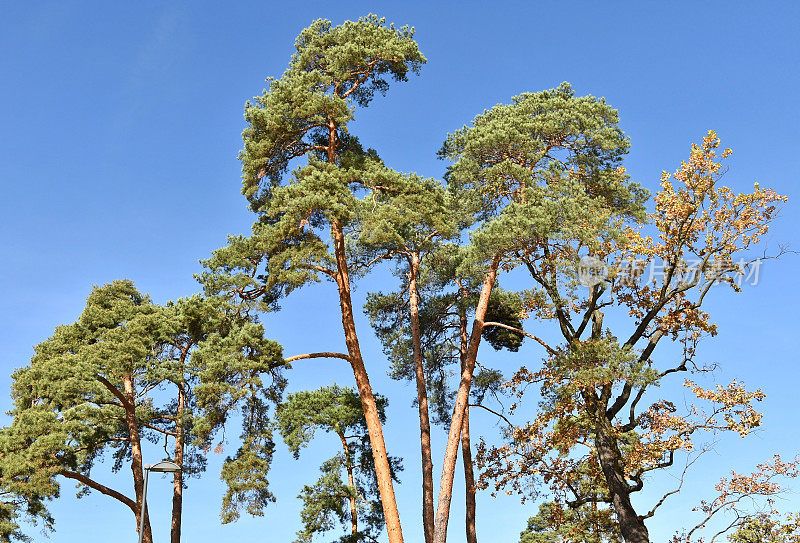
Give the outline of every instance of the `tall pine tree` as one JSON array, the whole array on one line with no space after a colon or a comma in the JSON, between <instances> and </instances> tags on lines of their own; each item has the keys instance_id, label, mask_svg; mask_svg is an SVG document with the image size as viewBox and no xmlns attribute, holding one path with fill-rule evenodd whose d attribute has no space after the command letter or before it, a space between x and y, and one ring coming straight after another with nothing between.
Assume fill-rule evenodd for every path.
<instances>
[{"instance_id":1,"label":"tall pine tree","mask_svg":"<svg viewBox=\"0 0 800 543\"><path fill-rule=\"evenodd\" d=\"M352 367L369 431L376 472L390 543L401 543L402 533L380 418L358 340L351 296L351 258L346 245L346 233L357 226L361 213L368 209L369 195L390 189L400 175L387 169L373 151L365 150L350 130L356 106L367 106L376 93L386 93L389 79L404 81L410 72L416 72L425 61L413 39L413 29L385 24L384 20L372 15L334 27L330 21L318 20L299 34L288 69L245 109L244 151L240 154L243 166L243 192L257 217L251 238L234 237L207 262L206 280L217 289L228 291L245 300L257 300L267 305L304 284L326 278L336 284L347 353L309 353L293 359L326 356L346 359Z\"/></svg>"}]
</instances>

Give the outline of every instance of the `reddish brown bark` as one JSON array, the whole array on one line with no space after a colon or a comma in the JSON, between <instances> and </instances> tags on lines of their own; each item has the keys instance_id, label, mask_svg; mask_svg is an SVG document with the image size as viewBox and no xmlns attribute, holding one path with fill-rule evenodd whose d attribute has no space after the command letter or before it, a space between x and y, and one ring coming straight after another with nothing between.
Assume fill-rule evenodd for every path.
<instances>
[{"instance_id":1,"label":"reddish brown bark","mask_svg":"<svg viewBox=\"0 0 800 543\"><path fill-rule=\"evenodd\" d=\"M409 259L410 270L409 275L409 299L414 367L417 392L417 399L419 412L422 478L422 515L425 543L432 543L434 526L433 471L431 448L431 436L428 401L421 347L421 336L419 319L418 294L417 280L420 262L419 253L413 252Z\"/></svg>"},{"instance_id":2,"label":"reddish brown bark","mask_svg":"<svg viewBox=\"0 0 800 543\"><path fill-rule=\"evenodd\" d=\"M105 486L80 473L75 472L68 470L63 470L58 472L63 476L77 481L103 494L114 498L126 505L136 514L137 510L137 503L126 496L115 490Z\"/></svg>"},{"instance_id":3,"label":"reddish brown bark","mask_svg":"<svg viewBox=\"0 0 800 543\"><path fill-rule=\"evenodd\" d=\"M488 303L495 281L500 261L499 253L492 258L484 280L476 309L473 325L466 357L462 366L461 377L450 427L443 464L437 511L434 530L434 543L446 543L453 483L460 438L464 416L468 403L470 390Z\"/></svg>"},{"instance_id":4,"label":"reddish brown bark","mask_svg":"<svg viewBox=\"0 0 800 543\"><path fill-rule=\"evenodd\" d=\"M131 468L133 477L136 500L135 516L138 530L142 513L142 500L144 484L141 444L139 431L135 411L135 393L131 373L123 375L123 389L125 400L124 405L126 420L131 448ZM144 543L152 543L152 534L149 519L149 515L145 507L144 516Z\"/></svg>"},{"instance_id":5,"label":"reddish brown bark","mask_svg":"<svg viewBox=\"0 0 800 543\"><path fill-rule=\"evenodd\" d=\"M380 419L374 396L363 360L354 322L349 275L345 252L345 239L341 226L335 219L330 222L337 265L336 281L338 287L343 328L350 361L361 400L370 440L378 486L386 524L388 538L390 543L402 543L403 539L398 510L392 482L391 471Z\"/></svg>"},{"instance_id":6,"label":"reddish brown bark","mask_svg":"<svg viewBox=\"0 0 800 543\"><path fill-rule=\"evenodd\" d=\"M338 289L343 329L350 363L353 371L363 409L373 455L376 477L384 515L389 543L403 543L402 530L393 485L390 466L380 419L374 396L363 360L355 326L348 266L346 258L345 236L342 227L336 217L330 220L332 238L337 269L334 275ZM330 164L336 164L338 143L336 122L330 118L327 125L328 129L327 159Z\"/></svg>"},{"instance_id":7,"label":"reddish brown bark","mask_svg":"<svg viewBox=\"0 0 800 543\"><path fill-rule=\"evenodd\" d=\"M471 449L469 410L468 404L464 414L461 436L462 455L465 481L465 534L467 543L477 543L476 524L476 492L473 463ZM466 360L468 345L468 340L466 308L462 307L459 312L460 320L460 347L462 368ZM467 292L461 288L462 299L467 297Z\"/></svg>"}]
</instances>

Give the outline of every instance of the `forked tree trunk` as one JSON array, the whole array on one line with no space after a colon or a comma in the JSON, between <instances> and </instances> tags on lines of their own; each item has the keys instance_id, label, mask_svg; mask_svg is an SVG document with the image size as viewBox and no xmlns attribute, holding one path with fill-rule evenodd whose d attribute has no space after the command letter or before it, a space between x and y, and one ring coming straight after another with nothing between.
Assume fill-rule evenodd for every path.
<instances>
[{"instance_id":1,"label":"forked tree trunk","mask_svg":"<svg viewBox=\"0 0 800 543\"><path fill-rule=\"evenodd\" d=\"M626 543L650 543L649 533L644 523L635 510L630 499L630 487L625 478L621 455L609 431L610 423L601 420L596 426L595 437L595 444L600 464L612 498L612 502L623 538ZM606 417L604 412L598 416Z\"/></svg>"},{"instance_id":2,"label":"forked tree trunk","mask_svg":"<svg viewBox=\"0 0 800 543\"><path fill-rule=\"evenodd\" d=\"M138 532L141 521L144 483L141 441L135 413L135 395L132 376L129 372L123 376L123 390L126 401L124 406L131 450L131 468L133 477L136 502L135 518ZM152 535L148 513L145 508L144 514L143 543L152 543Z\"/></svg>"},{"instance_id":3,"label":"forked tree trunk","mask_svg":"<svg viewBox=\"0 0 800 543\"><path fill-rule=\"evenodd\" d=\"M454 474L464 416L468 402L472 379L489 299L494 285L500 261L500 254L493 256L483 283L475 315L467 353L464 363L449 432L442 469L442 473L434 532L434 543L446 543Z\"/></svg>"},{"instance_id":4,"label":"forked tree trunk","mask_svg":"<svg viewBox=\"0 0 800 543\"><path fill-rule=\"evenodd\" d=\"M183 416L185 407L185 398L184 383L178 389L178 401L176 413L175 438L174 461L182 469L174 472L172 509L171 532L171 543L180 543L181 537L182 502L183 480L184 440Z\"/></svg>"},{"instance_id":5,"label":"forked tree trunk","mask_svg":"<svg viewBox=\"0 0 800 543\"><path fill-rule=\"evenodd\" d=\"M431 436L428 401L421 347L421 335L419 319L419 304L417 280L420 262L419 254L414 252L409 259L410 270L409 275L409 299L414 368L417 392L417 397L419 413L421 445L422 489L422 518L425 543L432 543L434 523L433 486L433 473L431 447Z\"/></svg>"},{"instance_id":6,"label":"forked tree trunk","mask_svg":"<svg viewBox=\"0 0 800 543\"><path fill-rule=\"evenodd\" d=\"M330 222L337 265L336 281L338 288L343 328L350 361L359 393L370 439L378 487L385 519L389 543L402 543L403 539L398 510L392 482L391 472L379 415L375 399L364 364L355 328L348 268L346 260L344 235L340 224L335 219Z\"/></svg>"},{"instance_id":7,"label":"forked tree trunk","mask_svg":"<svg viewBox=\"0 0 800 543\"><path fill-rule=\"evenodd\" d=\"M623 538L626 543L650 543L649 534L644 522L635 511L630 498L632 491L631 485L627 482L623 457L615 437L612 422L607 415L607 402L603 402L597 398L593 392L583 391L582 396L593 415L595 427L595 446L599 462L612 499L612 503ZM592 338L596 340L602 336L604 314L600 311L593 311L592 316Z\"/></svg>"}]
</instances>

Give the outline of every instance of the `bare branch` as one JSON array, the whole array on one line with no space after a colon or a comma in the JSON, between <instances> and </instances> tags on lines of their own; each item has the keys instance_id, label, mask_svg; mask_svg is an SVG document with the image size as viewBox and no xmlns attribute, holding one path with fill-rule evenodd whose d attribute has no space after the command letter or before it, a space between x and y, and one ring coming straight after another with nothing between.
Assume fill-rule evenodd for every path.
<instances>
[{"instance_id":1,"label":"bare branch","mask_svg":"<svg viewBox=\"0 0 800 543\"><path fill-rule=\"evenodd\" d=\"M319 352L317 353L310 353L297 355L284 359L282 363L290 363L294 361L303 359L322 358L337 358L345 360L350 361L350 357L346 354L333 352Z\"/></svg>"},{"instance_id":2,"label":"bare branch","mask_svg":"<svg viewBox=\"0 0 800 543\"><path fill-rule=\"evenodd\" d=\"M78 481L87 486L104 494L114 498L126 505L135 513L136 513L138 507L137 503L126 496L108 487L97 482L82 474L68 470L63 470L58 472L65 477Z\"/></svg>"},{"instance_id":3,"label":"bare branch","mask_svg":"<svg viewBox=\"0 0 800 543\"><path fill-rule=\"evenodd\" d=\"M505 421L509 426L513 428L514 426L508 418L504 415L485 406L481 404L473 404L471 403L467 405L470 407L478 407L483 409L491 413Z\"/></svg>"},{"instance_id":4,"label":"bare branch","mask_svg":"<svg viewBox=\"0 0 800 543\"><path fill-rule=\"evenodd\" d=\"M503 328L523 335L536 341L540 344L547 350L549 354L553 355L557 354L555 350L551 348L548 344L538 337L531 334L521 329L510 326L502 323L496 322L485 322L483 325L484 328L488 326L493 326Z\"/></svg>"}]
</instances>

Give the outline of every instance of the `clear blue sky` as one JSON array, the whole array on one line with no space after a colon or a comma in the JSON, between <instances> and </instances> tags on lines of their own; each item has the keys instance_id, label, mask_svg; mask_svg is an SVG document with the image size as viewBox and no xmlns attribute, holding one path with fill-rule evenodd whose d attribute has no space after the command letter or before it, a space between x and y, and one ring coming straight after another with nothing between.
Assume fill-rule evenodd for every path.
<instances>
[{"instance_id":1,"label":"clear blue sky","mask_svg":"<svg viewBox=\"0 0 800 543\"><path fill-rule=\"evenodd\" d=\"M706 2L615 3L581 2L453 3L411 1L383 7L370 3L233 3L2 2L0 11L0 151L2 266L0 408L9 409L9 373L28 362L34 345L48 337L56 325L75 320L92 285L127 276L159 302L194 293L198 260L225 243L225 234L247 232L251 223L240 189L238 161L243 102L263 89L265 78L283 73L297 33L317 17L339 23L373 11L396 23L416 26L419 45L429 60L422 72L357 114L358 135L394 168L440 177L445 165L434 157L445 135L484 109L524 91L537 91L570 80L578 93L602 96L620 110L623 127L633 141L627 167L637 180L655 189L661 169L673 169L709 128L715 129L734 153L726 183L745 191L755 180L791 197L770 240L797 244L800 159L800 50L797 27L800 9L796 3ZM731 468L745 470L776 452L791 456L800 451L797 412L798 257L765 263L760 284L735 297L726 291L714 296L710 307L721 334L702 348L701 356L722 364L719 381L737 376L766 391L764 430L745 441L725 440L699 471L697 491L710 491L712 482ZM269 477L278 501L263 517L220 527L217 515L221 486L217 477L221 457L212 457L206 478L192 481L185 498L184 542L205 543L229 540L289 542L297 527L299 487L314 480L327 443L323 440L298 463L281 446ZM375 388L392 399L387 430L390 453L405 457L404 483L398 492L407 542L422 541L418 508L418 449L411 387L388 380L380 350L362 317L360 322L367 362ZM271 336L284 344L287 354L344 348L334 294L329 284L303 291L285 303L282 315L265 320ZM78 501L67 482L53 508L58 530L50 539L56 543L134 541L133 520L125 507L98 494ZM484 494L478 501L478 530L483 543L514 542L535 507L512 497L493 499ZM352 384L352 373L336 361L314 361L291 372L292 391L329 383ZM650 525L654 540L665 541L696 502L690 492L674 500ZM166 504L170 485L154 477L150 491L152 510ZM451 523L453 541L461 540L463 512L458 494ZM492 419L476 414L474 434L495 435ZM168 518L157 512L153 528L158 541L167 540ZM102 479L128 489L128 472ZM366 284L355 292L360 300L370 287ZM434 458L442 456L439 435Z\"/></svg>"}]
</instances>

